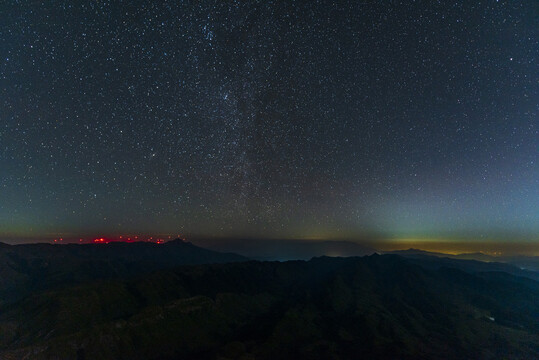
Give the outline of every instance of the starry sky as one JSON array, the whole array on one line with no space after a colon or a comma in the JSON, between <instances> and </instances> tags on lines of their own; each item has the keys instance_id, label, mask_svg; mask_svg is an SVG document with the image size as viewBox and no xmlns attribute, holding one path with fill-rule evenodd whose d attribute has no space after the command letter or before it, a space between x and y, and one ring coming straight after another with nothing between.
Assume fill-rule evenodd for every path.
<instances>
[{"instance_id":1,"label":"starry sky","mask_svg":"<svg viewBox=\"0 0 539 360\"><path fill-rule=\"evenodd\" d=\"M0 241L129 234L186 234L190 236L325 239L425 239L539 242L539 4L536 0L426 1L118 1L42 1L4 0L0 6Z\"/></svg>"}]
</instances>

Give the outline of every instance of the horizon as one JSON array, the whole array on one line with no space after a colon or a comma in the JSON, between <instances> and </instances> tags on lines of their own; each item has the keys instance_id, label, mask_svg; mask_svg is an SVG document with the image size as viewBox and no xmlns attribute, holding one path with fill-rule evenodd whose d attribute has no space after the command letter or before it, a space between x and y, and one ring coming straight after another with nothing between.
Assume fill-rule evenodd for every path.
<instances>
[{"instance_id":1,"label":"horizon","mask_svg":"<svg viewBox=\"0 0 539 360\"><path fill-rule=\"evenodd\" d=\"M200 247L223 252L236 252L241 255L241 251L232 251L236 249L243 249L253 241L255 248L259 245L283 244L289 242L298 244L335 243L346 243L359 245L382 253L396 251L415 250L452 255L458 255L480 253L494 257L513 256L539 256L539 244L532 242L523 242L477 241L473 242L438 239L434 240L424 239L388 239L366 240L340 239L310 239L292 238L288 239L270 238L255 239L251 238L196 237L192 238L180 235L176 236L160 234L162 235L138 235L86 237L82 238L62 237L42 239L37 240L32 238L20 239L0 239L0 243L13 245L51 244L55 245L70 244L78 244L82 245L118 243L137 243L141 242L148 243L162 244L177 240L193 244ZM262 256L266 250L262 247L258 250Z\"/></svg>"}]
</instances>

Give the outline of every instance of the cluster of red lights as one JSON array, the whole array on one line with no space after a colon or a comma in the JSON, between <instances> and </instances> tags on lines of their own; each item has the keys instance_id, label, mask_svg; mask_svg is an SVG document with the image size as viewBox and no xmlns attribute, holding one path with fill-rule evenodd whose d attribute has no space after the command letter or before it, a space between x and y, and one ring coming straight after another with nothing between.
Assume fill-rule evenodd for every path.
<instances>
[{"instance_id":1,"label":"cluster of red lights","mask_svg":"<svg viewBox=\"0 0 539 360\"><path fill-rule=\"evenodd\" d=\"M122 235L115 237L99 237L88 239L79 238L78 243L108 244L114 242L125 242L129 243L138 242L149 242L158 244L162 244L169 240L175 238L179 238L185 241L186 240L183 236L179 235L176 237L171 236L163 237L143 236L135 235L131 236ZM52 241L55 243L64 242L64 240L63 238L57 238ZM66 243L70 243L77 242L76 240L69 239L65 241Z\"/></svg>"},{"instance_id":2,"label":"cluster of red lights","mask_svg":"<svg viewBox=\"0 0 539 360\"><path fill-rule=\"evenodd\" d=\"M125 242L129 243L138 242L150 242L158 244L163 244L166 240L162 238L146 237L148 238L139 238L139 236L120 236L117 238L96 238L91 241L91 242L96 243L103 243L107 244L113 242ZM169 239L171 238L170 236Z\"/></svg>"}]
</instances>

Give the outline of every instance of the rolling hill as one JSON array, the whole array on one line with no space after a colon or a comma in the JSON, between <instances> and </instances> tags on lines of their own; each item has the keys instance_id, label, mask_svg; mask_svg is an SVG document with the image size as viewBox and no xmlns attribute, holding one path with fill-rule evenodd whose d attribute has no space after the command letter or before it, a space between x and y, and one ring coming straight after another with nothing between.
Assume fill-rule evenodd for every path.
<instances>
[{"instance_id":1,"label":"rolling hill","mask_svg":"<svg viewBox=\"0 0 539 360\"><path fill-rule=\"evenodd\" d=\"M67 244L59 245L43 244L12 245L0 244L0 305L17 300L33 292L82 283L99 279L118 278L125 278L150 272L155 270L185 265L223 263L248 260L247 258L234 254L217 252L201 248L178 239L164 244L158 244L145 242L129 243L89 244L82 245L76 244Z\"/></svg>"},{"instance_id":2,"label":"rolling hill","mask_svg":"<svg viewBox=\"0 0 539 360\"><path fill-rule=\"evenodd\" d=\"M157 271L130 278L109 278L42 291L0 308L0 358L60 359L276 359L502 359L529 359L539 357L539 283L530 279L484 268L438 266L395 255L373 255L360 258L315 258L309 261L267 262L254 261L225 264L185 266Z\"/></svg>"}]
</instances>

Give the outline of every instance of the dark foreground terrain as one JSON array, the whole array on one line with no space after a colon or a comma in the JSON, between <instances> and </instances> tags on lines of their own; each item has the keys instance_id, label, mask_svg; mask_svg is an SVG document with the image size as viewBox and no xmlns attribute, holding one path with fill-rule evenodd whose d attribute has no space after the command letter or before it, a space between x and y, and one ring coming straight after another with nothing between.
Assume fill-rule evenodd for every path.
<instances>
[{"instance_id":1,"label":"dark foreground terrain","mask_svg":"<svg viewBox=\"0 0 539 360\"><path fill-rule=\"evenodd\" d=\"M26 294L16 301L5 301L0 308L0 359L333 359L539 359L539 283L530 278L501 271L485 263L436 262L436 258L410 259L395 255L373 255L360 258L316 258L309 261L267 262L252 261L223 264L183 266L153 270L149 273L137 273L132 276L102 276L79 281L59 281L50 286L34 286L33 294Z\"/></svg>"},{"instance_id":2,"label":"dark foreground terrain","mask_svg":"<svg viewBox=\"0 0 539 360\"><path fill-rule=\"evenodd\" d=\"M43 243L11 246L0 242L0 306L23 298L33 293L89 282L101 279L125 279L157 270L185 265L221 263L227 263L249 260L239 255L208 250L178 239L164 244L159 244L144 242L131 243L89 244L82 245L76 244L54 245Z\"/></svg>"}]
</instances>

